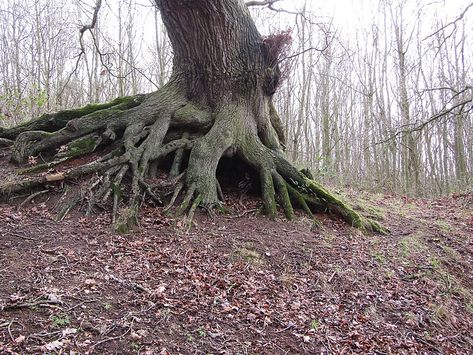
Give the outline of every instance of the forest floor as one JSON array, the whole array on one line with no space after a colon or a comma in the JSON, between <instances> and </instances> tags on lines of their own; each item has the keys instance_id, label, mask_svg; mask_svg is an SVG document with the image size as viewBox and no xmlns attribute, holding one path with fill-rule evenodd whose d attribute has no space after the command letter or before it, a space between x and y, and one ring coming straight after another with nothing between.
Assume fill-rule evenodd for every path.
<instances>
[{"instance_id":1,"label":"forest floor","mask_svg":"<svg viewBox=\"0 0 473 355\"><path fill-rule=\"evenodd\" d=\"M300 215L292 223L280 218L273 222L258 213L259 200L230 191L229 213L212 218L202 213L196 214L193 227L187 233L178 219L163 215L160 208L144 207L141 213L141 226L131 233L117 234L110 227L110 214L106 212L86 217L78 210L61 222L55 221L54 208L58 195L44 195L20 207L21 198L14 203L0 205L0 353L115 354L226 354L369 353L376 354L453 353L464 354L473 352L473 194L467 194L434 200L414 199L385 195L368 195L360 200L354 191L346 192L347 198L357 204L370 205L391 233L385 236L361 232L336 219L320 215L323 227L315 228L307 217Z\"/></svg>"}]
</instances>

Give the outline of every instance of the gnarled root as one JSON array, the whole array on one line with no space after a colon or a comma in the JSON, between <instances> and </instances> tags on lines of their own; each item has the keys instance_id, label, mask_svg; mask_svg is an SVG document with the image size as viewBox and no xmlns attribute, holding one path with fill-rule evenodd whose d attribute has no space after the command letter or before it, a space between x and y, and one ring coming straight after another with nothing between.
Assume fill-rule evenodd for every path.
<instances>
[{"instance_id":1,"label":"gnarled root","mask_svg":"<svg viewBox=\"0 0 473 355\"><path fill-rule=\"evenodd\" d=\"M197 141L191 152L189 164L187 171L187 184L188 188L184 199L178 210L180 214L190 207L193 196L204 207L217 207L222 205L218 195L219 184L215 177L217 165L223 153L234 155L252 167L255 171L259 171L262 197L266 214L271 218L275 218L277 211L277 203L281 206L288 220L294 218L294 210L293 205L303 209L309 216L313 217L313 211L325 211L338 215L354 227L382 233L388 232L376 222L364 217L355 211L338 197L299 171L285 159L283 153L277 147L269 148L261 140L256 128L251 126L245 111L237 106L233 107L229 105L225 110L221 110L212 129L203 137ZM320 224L315 218L313 223ZM228 124L233 121L234 127ZM230 115L233 119L229 120Z\"/></svg>"},{"instance_id":2,"label":"gnarled root","mask_svg":"<svg viewBox=\"0 0 473 355\"><path fill-rule=\"evenodd\" d=\"M223 194L216 176L217 167L222 156L237 157L259 173L262 197L266 214L271 218L276 218L278 203L289 220L294 217L294 206L301 208L313 218L313 211L328 211L338 215L355 227L380 232L387 232L378 224L360 215L340 199L296 169L285 159L281 148L282 134L280 121L270 101L262 100L253 105L245 105L250 99L228 102L213 110L201 108L186 98L182 89L172 82L153 94L138 96L121 101L46 116L12 130L2 130L0 136L15 139L12 149L12 160L23 163L30 156L59 149L47 163L27 169L22 173L33 173L43 169L51 169L45 173L4 182L0 186L0 195L4 196L58 181L77 178L87 175L95 175L75 195L68 198L66 204L60 208L59 218L64 218L70 209L83 201L87 202L87 214L96 206L100 207L109 202L112 206L112 220L118 231L125 231L138 223L138 209L146 197L158 204L162 204L163 195L172 195L171 200L165 211L169 210L182 195L176 214L181 215L187 212L187 226L190 227L195 210L200 206L210 211L222 208ZM113 148L109 153L89 163L61 171L51 172L65 161L87 154L109 145ZM173 154L168 180L164 182L157 179L158 168L163 158Z\"/></svg>"}]
</instances>

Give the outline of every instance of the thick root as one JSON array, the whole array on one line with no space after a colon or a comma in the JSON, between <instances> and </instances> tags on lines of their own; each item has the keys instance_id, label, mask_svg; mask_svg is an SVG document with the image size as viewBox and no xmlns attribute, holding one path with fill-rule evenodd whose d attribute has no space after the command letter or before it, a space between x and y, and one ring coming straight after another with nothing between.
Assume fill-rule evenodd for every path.
<instances>
[{"instance_id":1,"label":"thick root","mask_svg":"<svg viewBox=\"0 0 473 355\"><path fill-rule=\"evenodd\" d=\"M135 95L137 96L125 97L121 97L107 103L97 104L90 104L81 108L62 111L49 114L45 114L38 118L9 129L0 129L0 137L1 137L11 140L15 140L21 133L33 131L55 132L62 129L71 121L90 115L97 112L109 109L126 110L140 105L145 99L147 95Z\"/></svg>"},{"instance_id":2,"label":"thick root","mask_svg":"<svg viewBox=\"0 0 473 355\"><path fill-rule=\"evenodd\" d=\"M111 199L112 221L118 231L125 232L138 223L138 209L147 195L156 204L162 205L164 195L172 195L170 203L164 209L165 213L173 207L183 190L185 195L175 213L179 216L187 212L187 225L191 226L195 210L200 206L210 211L221 208L224 197L216 175L217 166L222 156L237 157L259 173L263 203L266 214L271 218L276 218L278 204L289 220L294 218L294 206L301 208L318 224L312 212L325 211L338 215L354 227L383 233L387 232L382 226L354 211L349 205L298 170L286 160L282 153L283 139L280 120L270 100L262 100L254 108L241 103L246 100L226 104L212 111L203 109L187 100L180 87L172 82L154 94L138 96L101 105L44 116L37 120L11 130L0 130L0 136L7 140L15 138L12 150L12 160L22 162L31 156L59 148L52 161L23 170L25 174L58 167L67 160L95 152L105 145L113 143L113 151L90 163L62 171L24 178L17 181L8 181L0 185L0 196L5 196L52 183L98 173L85 188L67 200L59 214L62 219L76 205L86 199L88 213L96 206L100 207ZM156 184L153 180L157 177L158 167L162 159L174 153L167 183ZM183 166L188 157L187 167Z\"/></svg>"}]
</instances>

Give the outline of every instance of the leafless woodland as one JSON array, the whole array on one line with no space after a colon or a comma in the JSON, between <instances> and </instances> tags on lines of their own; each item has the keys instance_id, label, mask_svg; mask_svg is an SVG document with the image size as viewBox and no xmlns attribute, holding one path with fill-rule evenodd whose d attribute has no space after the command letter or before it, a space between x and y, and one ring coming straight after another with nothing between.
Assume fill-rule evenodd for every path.
<instances>
[{"instance_id":1,"label":"leafless woodland","mask_svg":"<svg viewBox=\"0 0 473 355\"><path fill-rule=\"evenodd\" d=\"M285 126L288 156L298 167L309 167L318 178L336 185L346 185L378 191L426 196L446 194L471 189L473 165L473 57L472 44L473 22L473 4L464 3L455 14L443 14L442 9L444 2L419 1L416 7L411 0L371 1L374 13L353 29L340 29L336 21L304 5L295 11L285 8L285 1L279 1L270 7L252 7L254 17L263 35L291 31L292 45L284 61L285 81L278 93L277 105ZM77 0L5 0L0 5L0 125L9 127L51 111L111 100L117 97L152 91L164 84L171 70L173 54L157 9L150 2L132 0L104 1L97 23L91 28L84 27L93 17L94 2Z\"/></svg>"}]
</instances>

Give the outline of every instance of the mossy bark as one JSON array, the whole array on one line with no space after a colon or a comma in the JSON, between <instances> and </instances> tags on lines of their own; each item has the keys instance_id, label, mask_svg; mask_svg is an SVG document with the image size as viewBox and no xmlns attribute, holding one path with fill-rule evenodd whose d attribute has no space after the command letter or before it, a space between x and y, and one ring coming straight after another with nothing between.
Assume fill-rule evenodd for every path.
<instances>
[{"instance_id":1,"label":"mossy bark","mask_svg":"<svg viewBox=\"0 0 473 355\"><path fill-rule=\"evenodd\" d=\"M266 213L272 218L276 217L278 201L288 219L294 218L293 202L312 216L312 210L323 209L337 214L358 228L380 229L354 211L346 204L315 182L308 179L288 162L283 153L285 141L281 120L273 104L273 95L279 85L280 75L278 55L260 35L243 0L155 0L169 34L174 53L173 72L168 83L154 93L118 99L108 103L50 114L12 129L0 131L0 137L14 141L12 148L12 160L23 164L29 157L49 153L53 163L90 153L101 147L113 144L115 150L92 163L52 175L42 175L0 185L0 195L50 182L55 176L58 180L81 176L86 173L99 172L99 178L94 178L88 189L93 192L88 205L113 199L113 219L123 228L136 219L138 208L144 196L159 200L155 193L164 184L151 184L162 158L175 153L168 185L176 187L172 203L183 190L183 201L177 212L194 211L198 204L208 209L222 206L221 190L216 177L217 166L223 156L240 159L259 172L263 201ZM183 155L188 152L188 164L183 167ZM126 189L128 197L125 208L123 193ZM124 212L117 219L114 214L120 210ZM120 188L129 181L127 189Z\"/></svg>"}]
</instances>

